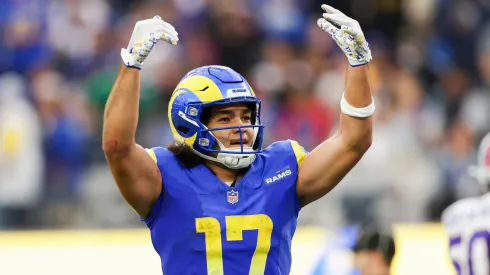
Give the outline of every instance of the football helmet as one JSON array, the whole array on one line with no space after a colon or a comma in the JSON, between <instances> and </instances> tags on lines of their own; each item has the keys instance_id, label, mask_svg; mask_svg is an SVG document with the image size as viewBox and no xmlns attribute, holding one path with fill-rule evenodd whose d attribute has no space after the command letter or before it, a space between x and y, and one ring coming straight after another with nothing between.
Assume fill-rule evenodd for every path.
<instances>
[{"instance_id":1,"label":"football helmet","mask_svg":"<svg viewBox=\"0 0 490 275\"><path fill-rule=\"evenodd\" d=\"M488 133L482 140L479 147L478 151L477 160L477 165L470 166L468 171L470 175L474 177L478 180L479 184L483 186L487 192L490 187L490 133Z\"/></svg>"},{"instance_id":2,"label":"football helmet","mask_svg":"<svg viewBox=\"0 0 490 275\"><path fill-rule=\"evenodd\" d=\"M255 160L256 154L262 150L263 128L260 117L261 103L246 80L240 74L228 67L215 65L197 68L189 72L183 77L174 91L169 102L168 113L169 121L174 138L179 142L187 144L193 152L203 158L218 162L231 169L239 169L247 167ZM201 120L201 116L205 108L218 105L234 104L236 103L245 103L252 110L252 124L248 125L214 128L207 128ZM240 147L232 148L226 148L213 134L213 130L238 129L240 137ZM249 147L243 144L243 132L244 128L253 128L253 146Z\"/></svg>"}]
</instances>

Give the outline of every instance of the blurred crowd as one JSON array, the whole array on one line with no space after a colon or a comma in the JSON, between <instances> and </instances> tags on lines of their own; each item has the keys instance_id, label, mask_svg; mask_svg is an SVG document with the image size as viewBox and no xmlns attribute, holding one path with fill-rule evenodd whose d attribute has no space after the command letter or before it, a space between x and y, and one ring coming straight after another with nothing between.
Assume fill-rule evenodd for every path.
<instances>
[{"instance_id":1,"label":"blurred crowd","mask_svg":"<svg viewBox=\"0 0 490 275\"><path fill-rule=\"evenodd\" d=\"M347 63L346 58L329 36L315 25L322 13L320 0L169 0L147 1L111 0L1 0L0 5L0 229L132 227L142 225L137 216L121 198L110 174L101 149L101 134L103 109L120 64L120 49L127 46L135 22L158 15L175 26L181 39L177 47L159 43L145 63L142 72L140 119L137 141L145 147L164 145L172 140L167 118L167 104L174 87L188 70L202 65L217 64L229 66L245 76L263 102L263 120L266 125L266 145L276 140L295 139L309 151L336 131ZM333 192L300 212L300 224L313 224L333 228L346 224L386 227L396 222L437 221L443 208L456 199L480 194L482 190L467 173L467 167L476 161L475 152L481 137L490 130L490 0L329 0L327 4L337 8L359 21L371 46L374 59L370 64L372 91L376 99L373 145L361 161Z\"/></svg>"}]
</instances>

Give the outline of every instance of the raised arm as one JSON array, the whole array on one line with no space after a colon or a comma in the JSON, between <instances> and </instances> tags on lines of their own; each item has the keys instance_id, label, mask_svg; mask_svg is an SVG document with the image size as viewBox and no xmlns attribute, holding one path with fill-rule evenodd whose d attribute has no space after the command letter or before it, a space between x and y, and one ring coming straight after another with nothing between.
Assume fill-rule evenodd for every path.
<instances>
[{"instance_id":1,"label":"raised arm","mask_svg":"<svg viewBox=\"0 0 490 275\"><path fill-rule=\"evenodd\" d=\"M104 115L103 136L103 149L114 178L123 197L141 217L146 217L162 189L162 179L156 161L156 156L135 143L135 136L138 120L138 116L140 92L140 70L144 60L158 40L164 40L175 45L178 39L177 34L171 25L163 21L158 17L150 19L137 22L127 49L122 49L121 54L124 63L121 67L107 102Z\"/></svg>"},{"instance_id":2,"label":"raised arm","mask_svg":"<svg viewBox=\"0 0 490 275\"><path fill-rule=\"evenodd\" d=\"M346 87L341 103L341 111L339 129L336 134L316 147L304 160L299 170L297 185L297 192L302 206L319 199L333 189L348 172L354 167L371 145L372 135L372 121L371 116L374 111L374 104L370 90L368 75L368 62L372 59L368 45L358 23L337 10L326 5L321 6L326 12L323 18L318 21L318 25L324 30L330 34L347 56L350 65L347 70Z\"/></svg>"}]
</instances>

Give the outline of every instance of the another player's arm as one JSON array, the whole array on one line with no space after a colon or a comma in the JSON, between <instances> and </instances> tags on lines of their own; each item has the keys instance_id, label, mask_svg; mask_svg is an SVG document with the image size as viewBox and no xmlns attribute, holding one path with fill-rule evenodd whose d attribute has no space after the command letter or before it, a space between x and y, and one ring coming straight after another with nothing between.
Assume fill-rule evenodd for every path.
<instances>
[{"instance_id":1,"label":"another player's arm","mask_svg":"<svg viewBox=\"0 0 490 275\"><path fill-rule=\"evenodd\" d=\"M302 206L306 205L322 197L335 187L346 174L354 167L371 145L372 139L372 120L370 116L363 118L359 118L347 115L342 113L340 117L340 124L338 132L333 136L322 143L307 155L299 169L297 184L297 192ZM345 99L353 108L362 108L368 106L372 103L372 98L368 75L368 67L367 63L371 60L370 52L368 52L365 59L348 55L351 66L347 68ZM327 12L340 15L336 15L339 22L335 22L339 25L343 25L342 30L349 32L353 32L352 28L347 29L345 25L350 23L347 19L352 20L331 7L324 7ZM320 26L325 30L330 33L337 43L341 43L345 41L342 37L335 37L335 30L326 28L335 28L332 24L325 26L321 25L327 21L318 22ZM350 53L363 50L367 49L351 49ZM346 46L355 47L355 45L342 45L344 50Z\"/></svg>"},{"instance_id":2,"label":"another player's arm","mask_svg":"<svg viewBox=\"0 0 490 275\"><path fill-rule=\"evenodd\" d=\"M143 148L135 143L135 136L138 120L140 89L140 70L143 62L150 52L157 41L162 40L175 45L178 40L177 33L173 27L157 16L153 18L137 22L127 49L122 49L121 54L124 64L120 70L107 102L104 115L103 136L103 149L107 160L118 187L123 197L141 217L146 217L162 190L162 178L155 159Z\"/></svg>"},{"instance_id":3,"label":"another player's arm","mask_svg":"<svg viewBox=\"0 0 490 275\"><path fill-rule=\"evenodd\" d=\"M122 65L106 105L104 117L103 134L103 149L107 160L114 178L121 193L124 198L140 216L145 217L158 197L162 189L162 181L160 172L155 162L145 149L135 143L135 136L138 120L138 115L140 91L140 70L133 68L129 68Z\"/></svg>"}]
</instances>

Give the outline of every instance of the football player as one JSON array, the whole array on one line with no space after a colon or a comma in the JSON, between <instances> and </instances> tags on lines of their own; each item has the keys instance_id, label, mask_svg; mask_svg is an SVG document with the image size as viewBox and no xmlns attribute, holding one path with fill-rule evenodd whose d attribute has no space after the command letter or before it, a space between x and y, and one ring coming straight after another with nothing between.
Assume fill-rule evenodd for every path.
<instances>
[{"instance_id":1,"label":"football player","mask_svg":"<svg viewBox=\"0 0 490 275\"><path fill-rule=\"evenodd\" d=\"M350 65L347 71L345 92L340 102L342 112L338 132L307 154L295 140L278 141L266 148L262 148L263 128L261 121L261 103L246 80L231 68L220 66L204 66L188 72L176 86L168 105L168 119L176 141L166 147L144 148L136 143L135 136L138 120L138 104L140 93L140 70L145 59L159 40L177 45L179 35L172 26L158 17L137 22L127 48L121 51L123 63L108 100L104 114L103 149L118 187L123 197L141 217L149 227L154 248L160 256L164 274L289 274L291 263L291 245L299 209L327 194L361 158L371 145L372 115L375 108L368 78L368 64L372 59L370 49L358 22L332 7L323 4L324 15L317 21L318 26L332 37L345 54Z\"/></svg>"},{"instance_id":2,"label":"football player","mask_svg":"<svg viewBox=\"0 0 490 275\"><path fill-rule=\"evenodd\" d=\"M474 176L487 193L480 197L465 198L454 203L445 210L442 215L442 222L449 236L449 252L455 269L458 275L478 275L483 274L488 275L490 272L490 194L488 193L490 181L490 132L482 140L479 147L477 165L468 167L470 175Z\"/></svg>"}]
</instances>

